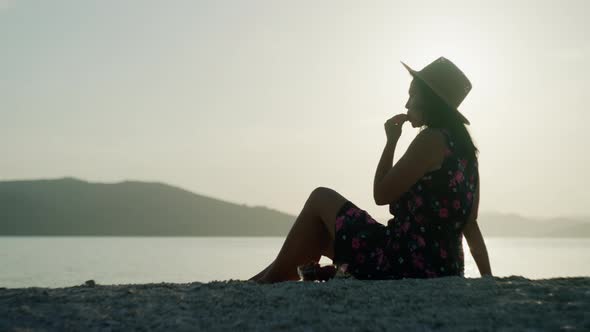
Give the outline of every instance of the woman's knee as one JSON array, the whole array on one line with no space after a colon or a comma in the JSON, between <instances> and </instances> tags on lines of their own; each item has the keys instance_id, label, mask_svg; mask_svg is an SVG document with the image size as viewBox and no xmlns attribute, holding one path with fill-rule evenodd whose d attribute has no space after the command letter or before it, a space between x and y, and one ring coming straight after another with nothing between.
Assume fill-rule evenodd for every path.
<instances>
[{"instance_id":1,"label":"woman's knee","mask_svg":"<svg viewBox=\"0 0 590 332\"><path fill-rule=\"evenodd\" d=\"M325 220L331 220L336 218L336 213L347 200L346 198L334 190L330 188L324 187L318 187L312 191L308 200L308 204L312 203L311 204L311 208L312 206L318 214L325 218Z\"/></svg>"},{"instance_id":2,"label":"woman's knee","mask_svg":"<svg viewBox=\"0 0 590 332\"><path fill-rule=\"evenodd\" d=\"M323 202L327 201L327 199L334 196L335 195L339 195L337 192L330 188L324 187L316 187L310 194L307 201L307 204L316 204L319 202Z\"/></svg>"},{"instance_id":3,"label":"woman's knee","mask_svg":"<svg viewBox=\"0 0 590 332\"><path fill-rule=\"evenodd\" d=\"M322 201L323 201L328 194L331 189L324 187L318 187L313 190L312 190L307 199L304 205L304 209L309 211L314 214L317 214L318 210L317 208L319 203L320 205Z\"/></svg>"},{"instance_id":4,"label":"woman's knee","mask_svg":"<svg viewBox=\"0 0 590 332\"><path fill-rule=\"evenodd\" d=\"M327 195L335 193L335 192L333 189L325 187L316 187L310 194L309 199L313 199L312 200L319 198L324 197Z\"/></svg>"}]
</instances>

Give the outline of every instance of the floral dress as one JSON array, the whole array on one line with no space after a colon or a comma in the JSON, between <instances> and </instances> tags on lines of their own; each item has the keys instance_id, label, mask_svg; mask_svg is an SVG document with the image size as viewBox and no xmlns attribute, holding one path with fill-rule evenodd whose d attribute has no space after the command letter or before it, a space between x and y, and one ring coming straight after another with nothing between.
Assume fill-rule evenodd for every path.
<instances>
[{"instance_id":1,"label":"floral dress","mask_svg":"<svg viewBox=\"0 0 590 332\"><path fill-rule=\"evenodd\" d=\"M337 215L335 230L335 252L334 263L358 279L380 279L429 278L456 275L463 276L464 270L464 261L462 243L462 229L468 220L475 198L478 181L478 166L477 159L471 162L455 152L455 145L450 133L445 130L441 130L445 135L447 147L441 168L427 173L396 201L389 205L389 211L394 217L388 221L386 226L375 221L368 213L349 201L343 205Z\"/></svg>"}]
</instances>

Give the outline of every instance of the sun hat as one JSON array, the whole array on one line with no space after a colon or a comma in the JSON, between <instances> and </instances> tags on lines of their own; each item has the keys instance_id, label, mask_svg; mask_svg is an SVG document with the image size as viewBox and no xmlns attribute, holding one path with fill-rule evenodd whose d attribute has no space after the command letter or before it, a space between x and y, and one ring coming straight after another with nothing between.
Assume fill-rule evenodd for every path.
<instances>
[{"instance_id":1,"label":"sun hat","mask_svg":"<svg viewBox=\"0 0 590 332\"><path fill-rule=\"evenodd\" d=\"M455 111L462 122L466 124L470 124L466 117L457 109L472 88L471 83L464 73L452 62L444 57L440 57L419 71L414 70L404 63L400 61L413 77L420 79L423 82L438 96L449 106Z\"/></svg>"}]
</instances>

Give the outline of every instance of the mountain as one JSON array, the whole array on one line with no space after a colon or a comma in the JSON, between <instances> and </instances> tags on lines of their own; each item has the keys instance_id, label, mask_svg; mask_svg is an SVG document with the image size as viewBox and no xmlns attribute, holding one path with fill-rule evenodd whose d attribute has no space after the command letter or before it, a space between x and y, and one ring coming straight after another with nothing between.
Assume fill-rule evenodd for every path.
<instances>
[{"instance_id":1,"label":"mountain","mask_svg":"<svg viewBox=\"0 0 590 332\"><path fill-rule=\"evenodd\" d=\"M0 181L0 235L65 235L80 236L84 235L133 236L285 236L295 220L294 216L264 207L251 207L224 201L200 195L162 183L128 181L112 184L87 182L73 178L65 178L53 180L12 181ZM590 237L590 218L558 218L534 220L516 214L480 213L478 222L484 236L511 237Z\"/></svg>"},{"instance_id":2,"label":"mountain","mask_svg":"<svg viewBox=\"0 0 590 332\"><path fill-rule=\"evenodd\" d=\"M112 184L98 183L91 183L72 178L65 178L55 180L9 181L0 181L0 235L68 235L167 236L286 236L296 217L263 207L250 207L207 197L165 184L131 181Z\"/></svg>"}]
</instances>

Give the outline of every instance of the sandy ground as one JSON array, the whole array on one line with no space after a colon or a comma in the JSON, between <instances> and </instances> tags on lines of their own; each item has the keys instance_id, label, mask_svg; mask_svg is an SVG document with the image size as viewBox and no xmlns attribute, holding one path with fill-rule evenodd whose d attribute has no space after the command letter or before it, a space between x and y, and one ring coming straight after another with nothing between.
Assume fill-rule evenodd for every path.
<instances>
[{"instance_id":1,"label":"sandy ground","mask_svg":"<svg viewBox=\"0 0 590 332\"><path fill-rule=\"evenodd\" d=\"M65 331L69 330L100 331L135 330L206 331L397 331L590 331L590 277L531 280L516 276L501 278L474 278L448 277L433 279L407 279L392 281L362 281L347 279L336 279L326 282L289 282L271 285L263 285L242 281L225 281L206 283L169 284L94 285L90 283L68 288L38 288L0 289L0 331Z\"/></svg>"}]
</instances>

